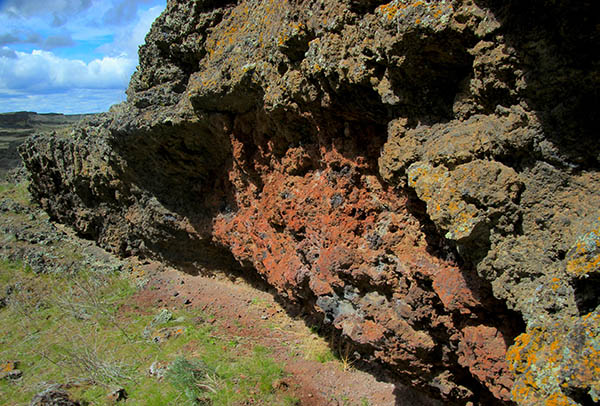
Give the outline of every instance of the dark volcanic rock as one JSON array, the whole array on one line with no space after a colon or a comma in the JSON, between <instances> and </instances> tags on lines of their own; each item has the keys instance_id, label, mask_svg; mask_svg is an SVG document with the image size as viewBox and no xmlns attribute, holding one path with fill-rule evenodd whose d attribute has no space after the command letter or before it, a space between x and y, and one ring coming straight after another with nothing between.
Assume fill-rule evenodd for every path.
<instances>
[{"instance_id":1,"label":"dark volcanic rock","mask_svg":"<svg viewBox=\"0 0 600 406\"><path fill-rule=\"evenodd\" d=\"M60 389L60 385L55 385L51 387L36 395L31 401L30 406L78 406L81 404L79 402L71 400L68 393Z\"/></svg>"},{"instance_id":2,"label":"dark volcanic rock","mask_svg":"<svg viewBox=\"0 0 600 406\"><path fill-rule=\"evenodd\" d=\"M593 355L596 329L587 322L599 303L600 241L597 223L600 192L597 103L599 87L597 43L599 38L592 1L390 1L324 0L247 2L171 1L153 26L140 53L140 65L129 86L127 103L53 137L35 137L20 149L32 179L31 192L49 214L120 255L154 256L194 273L200 267L222 267L261 276L288 301L302 308L352 342L365 361L382 365L395 376L453 404L536 404L550 398L563 405L598 401L598 365L573 355L558 361L549 355L574 348ZM536 361L537 352L566 370L550 379ZM578 382L569 382L567 368L577 369Z\"/></svg>"}]
</instances>

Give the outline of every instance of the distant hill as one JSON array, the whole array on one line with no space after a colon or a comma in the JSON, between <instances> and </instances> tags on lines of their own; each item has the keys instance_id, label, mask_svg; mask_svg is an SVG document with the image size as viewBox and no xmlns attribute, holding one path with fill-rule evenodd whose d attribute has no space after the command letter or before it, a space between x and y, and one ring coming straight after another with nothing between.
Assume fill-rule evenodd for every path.
<instances>
[{"instance_id":1,"label":"distant hill","mask_svg":"<svg viewBox=\"0 0 600 406\"><path fill-rule=\"evenodd\" d=\"M88 115L79 114L77 115L67 115L55 113L41 114L30 112L20 111L22 112L0 113L0 178L4 178L6 172L20 165L20 158L17 151L17 147L28 137L36 133L45 132L72 125Z\"/></svg>"},{"instance_id":2,"label":"distant hill","mask_svg":"<svg viewBox=\"0 0 600 406\"><path fill-rule=\"evenodd\" d=\"M87 115L83 114L71 115L67 115L55 113L49 113L41 114L33 112L19 111L21 112L0 113L0 131L15 130L40 130L51 129L57 127L62 127L76 122Z\"/></svg>"}]
</instances>

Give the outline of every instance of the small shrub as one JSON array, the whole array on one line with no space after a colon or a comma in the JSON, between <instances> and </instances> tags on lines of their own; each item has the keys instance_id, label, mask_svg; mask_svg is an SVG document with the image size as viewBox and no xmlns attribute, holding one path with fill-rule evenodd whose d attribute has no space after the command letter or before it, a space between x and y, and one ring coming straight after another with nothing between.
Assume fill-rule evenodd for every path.
<instances>
[{"instance_id":1,"label":"small shrub","mask_svg":"<svg viewBox=\"0 0 600 406\"><path fill-rule=\"evenodd\" d=\"M167 371L166 378L175 388L183 393L189 405L195 405L200 404L207 405L211 404L208 395L217 391L217 386L218 382L213 371L208 368L204 362L197 360L189 360L183 357L178 357L172 362Z\"/></svg>"}]
</instances>

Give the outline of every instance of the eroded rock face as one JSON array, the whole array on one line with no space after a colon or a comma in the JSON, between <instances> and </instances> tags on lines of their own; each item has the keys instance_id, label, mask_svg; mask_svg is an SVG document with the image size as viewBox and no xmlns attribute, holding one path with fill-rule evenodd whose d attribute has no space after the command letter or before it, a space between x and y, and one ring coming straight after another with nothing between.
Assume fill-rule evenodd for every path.
<instances>
[{"instance_id":1,"label":"eroded rock face","mask_svg":"<svg viewBox=\"0 0 600 406\"><path fill-rule=\"evenodd\" d=\"M576 404L596 395L597 370L575 355L559 365L573 364L582 379L567 384L567 371L550 381L541 369L522 362L540 352L571 348L577 337L597 333L587 320L595 320L598 302L598 208L600 204L596 104L599 86L597 40L591 2L409 1L243 1L219 2L205 1L171 1L153 26L140 53L140 65L129 86L127 103L59 135L34 138L20 150L32 177L31 192L53 217L121 255L154 256L194 273L201 267L233 269L263 277L285 299L306 311L350 341L365 361L381 365L400 379L452 404L532 404L549 396ZM568 319L567 332L551 326Z\"/></svg>"}]
</instances>

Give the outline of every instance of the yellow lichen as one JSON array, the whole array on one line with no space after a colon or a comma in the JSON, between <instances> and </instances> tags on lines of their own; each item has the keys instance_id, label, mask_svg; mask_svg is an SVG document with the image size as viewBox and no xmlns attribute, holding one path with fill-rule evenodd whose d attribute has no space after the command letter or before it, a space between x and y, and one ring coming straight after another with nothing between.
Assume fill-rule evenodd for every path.
<instances>
[{"instance_id":1,"label":"yellow lichen","mask_svg":"<svg viewBox=\"0 0 600 406\"><path fill-rule=\"evenodd\" d=\"M566 268L569 273L575 276L581 277L590 273L600 271L600 217L590 231L579 238L575 245L571 250L569 254L569 259Z\"/></svg>"},{"instance_id":2,"label":"yellow lichen","mask_svg":"<svg viewBox=\"0 0 600 406\"><path fill-rule=\"evenodd\" d=\"M566 394L573 389L588 391L594 401L598 401L595 394L600 391L600 341L598 336L600 329L600 313L591 313L581 317L571 317L547 327L539 326L529 328L527 332L519 336L507 352L507 357L510 367L516 378L512 393L513 400L521 405L575 405Z\"/></svg>"},{"instance_id":3,"label":"yellow lichen","mask_svg":"<svg viewBox=\"0 0 600 406\"><path fill-rule=\"evenodd\" d=\"M388 21L394 20L397 17L406 15L414 17L414 23L419 24L426 19L429 21L439 19L444 15L444 11L448 12L452 11L452 5L449 3L442 3L444 4L424 2L420 0L416 1L404 0L395 0L388 3L377 7L376 12ZM420 15L418 18L413 16ZM412 13L408 11L413 10Z\"/></svg>"},{"instance_id":4,"label":"yellow lichen","mask_svg":"<svg viewBox=\"0 0 600 406\"><path fill-rule=\"evenodd\" d=\"M574 402L573 402L567 398L564 394L559 392L555 392L547 399L544 401L545 406L569 406L574 405Z\"/></svg>"}]
</instances>

